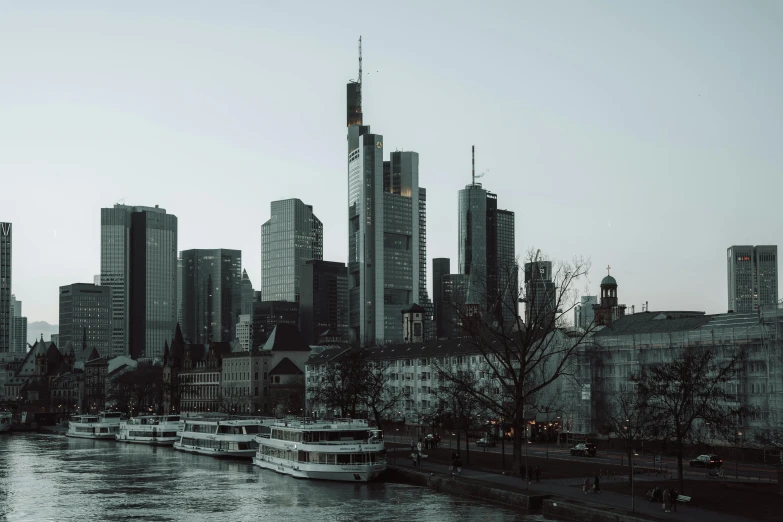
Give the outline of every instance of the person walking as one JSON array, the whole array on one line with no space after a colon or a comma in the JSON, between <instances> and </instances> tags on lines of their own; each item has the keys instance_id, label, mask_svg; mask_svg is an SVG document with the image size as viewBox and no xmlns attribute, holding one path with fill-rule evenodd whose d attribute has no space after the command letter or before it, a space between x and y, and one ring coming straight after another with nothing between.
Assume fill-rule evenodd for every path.
<instances>
[{"instance_id":1,"label":"person walking","mask_svg":"<svg viewBox=\"0 0 783 522\"><path fill-rule=\"evenodd\" d=\"M595 493L599 493L601 492L600 487L600 480L599 475L596 475L595 477L593 486L594 490Z\"/></svg>"},{"instance_id":2,"label":"person walking","mask_svg":"<svg viewBox=\"0 0 783 522\"><path fill-rule=\"evenodd\" d=\"M456 464L458 456L456 452L452 452L451 461L450 472L451 470L451 475L454 476L456 471Z\"/></svg>"},{"instance_id":3,"label":"person walking","mask_svg":"<svg viewBox=\"0 0 783 522\"><path fill-rule=\"evenodd\" d=\"M462 463L458 453L457 455L457 458L455 464L455 465L457 469L457 474L460 475L461 475Z\"/></svg>"},{"instance_id":4,"label":"person walking","mask_svg":"<svg viewBox=\"0 0 783 522\"><path fill-rule=\"evenodd\" d=\"M532 483L533 479L533 470L532 466L528 466L527 471L527 479L528 483Z\"/></svg>"},{"instance_id":5,"label":"person walking","mask_svg":"<svg viewBox=\"0 0 783 522\"><path fill-rule=\"evenodd\" d=\"M590 477L588 476L587 476L584 482L583 486L583 490L585 494L588 494L592 486Z\"/></svg>"},{"instance_id":6,"label":"person walking","mask_svg":"<svg viewBox=\"0 0 783 522\"><path fill-rule=\"evenodd\" d=\"M671 491L670 497L672 510L675 512L677 511L676 505L677 505L678 494L677 490L673 488Z\"/></svg>"},{"instance_id":7,"label":"person walking","mask_svg":"<svg viewBox=\"0 0 783 522\"><path fill-rule=\"evenodd\" d=\"M540 479L541 471L540 467L537 464L534 469L534 473L535 481L538 483L540 483Z\"/></svg>"}]
</instances>

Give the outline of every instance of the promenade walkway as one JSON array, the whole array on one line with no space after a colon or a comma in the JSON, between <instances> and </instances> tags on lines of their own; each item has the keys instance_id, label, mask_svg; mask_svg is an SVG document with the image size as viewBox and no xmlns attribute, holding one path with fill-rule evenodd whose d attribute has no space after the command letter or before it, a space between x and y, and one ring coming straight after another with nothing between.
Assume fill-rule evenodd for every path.
<instances>
[{"instance_id":1,"label":"promenade walkway","mask_svg":"<svg viewBox=\"0 0 783 522\"><path fill-rule=\"evenodd\" d=\"M534 482L529 485L529 492L559 497L589 504L595 507L603 505L631 511L631 496L607 491L597 494L584 494L581 487L584 479L573 479L543 479L538 483ZM684 520L702 522L751 522L751 519L679 504L677 512L665 513L660 504L637 498L634 511L637 515L664 520ZM508 490L525 491L525 484L521 477L471 469L463 468L462 473L456 480L475 481ZM421 468L413 467L410 459L396 458L396 466L404 468L447 475L451 474L446 464L423 460ZM652 488L651 481L639 481L639 486L646 489Z\"/></svg>"}]
</instances>

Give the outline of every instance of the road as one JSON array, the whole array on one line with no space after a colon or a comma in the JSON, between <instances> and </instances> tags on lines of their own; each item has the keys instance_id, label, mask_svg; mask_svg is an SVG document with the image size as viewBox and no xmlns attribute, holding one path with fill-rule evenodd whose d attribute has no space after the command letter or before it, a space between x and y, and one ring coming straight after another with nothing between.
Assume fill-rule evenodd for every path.
<instances>
[{"instance_id":1,"label":"road","mask_svg":"<svg viewBox=\"0 0 783 522\"><path fill-rule=\"evenodd\" d=\"M528 455L553 459L571 461L578 459L586 462L610 464L615 465L628 465L627 455L621 451L599 451L596 457L579 457L570 455L570 448L562 446L531 443L528 447ZM724 473L727 478L736 477L765 481L776 480L778 468L773 466L756 463L735 462L724 458L723 465ZM676 458L662 456L659 464L655 463L653 455L639 455L634 457L634 465L643 468L663 468L673 470L676 474L677 462ZM706 478L706 471L702 468L690 468L688 459L683 462L686 478ZM471 451L484 451L500 454L502 449L500 444L493 448L479 448L472 444ZM456 447L456 441L449 438L444 438L441 443L441 448ZM507 442L505 446L506 455L511 455L513 450L511 443Z\"/></svg>"}]
</instances>

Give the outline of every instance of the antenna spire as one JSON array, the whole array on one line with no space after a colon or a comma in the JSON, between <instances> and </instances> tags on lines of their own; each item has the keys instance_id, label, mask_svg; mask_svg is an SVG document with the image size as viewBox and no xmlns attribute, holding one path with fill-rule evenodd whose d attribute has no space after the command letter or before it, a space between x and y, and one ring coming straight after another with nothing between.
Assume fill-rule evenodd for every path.
<instances>
[{"instance_id":1,"label":"antenna spire","mask_svg":"<svg viewBox=\"0 0 783 522\"><path fill-rule=\"evenodd\" d=\"M360 34L359 41L359 69L358 82L361 86L362 80L362 41L361 36Z\"/></svg>"},{"instance_id":2,"label":"antenna spire","mask_svg":"<svg viewBox=\"0 0 783 522\"><path fill-rule=\"evenodd\" d=\"M472 184L475 185L475 145L472 145Z\"/></svg>"}]
</instances>

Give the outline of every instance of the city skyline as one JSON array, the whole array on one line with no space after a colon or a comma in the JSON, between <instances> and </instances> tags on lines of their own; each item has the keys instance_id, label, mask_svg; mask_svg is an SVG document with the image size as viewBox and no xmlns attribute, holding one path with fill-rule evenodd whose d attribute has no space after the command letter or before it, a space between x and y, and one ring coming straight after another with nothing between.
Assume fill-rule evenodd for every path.
<instances>
[{"instance_id":1,"label":"city skyline","mask_svg":"<svg viewBox=\"0 0 783 522\"><path fill-rule=\"evenodd\" d=\"M574 6L567 17L555 16L553 7L529 6L482 12L476 30L464 39L470 19L422 5L410 28L420 32L439 19L428 41L399 42L391 28L338 35L325 28L337 14L322 6L313 9L323 23L302 23L289 35L271 29L296 19L294 7L248 8L244 17L196 6L188 15L205 29L194 32L165 22L182 13L162 6L161 23L145 21L141 11L92 10L71 5L68 25L55 23L67 12L54 6L49 14L22 6L6 9L0 24L0 41L7 48L28 48L27 57L9 56L0 89L10 108L0 125L0 138L9 146L0 160L0 172L13 173L12 187L0 196L0 221L14 223L13 293L24 302L28 320L58 322L58 287L75 282L89 282L99 270L100 224L96 211L122 200L131 204L160 205L180 219L179 249L232 246L241 249L255 288L261 288L259 227L265 222L270 201L295 197L314 205L324 225L324 259L346 263L344 126L345 80L356 76L355 39L363 32L366 89L362 105L374 128L384 133L386 150L417 150L421 155L421 175L428 190L428 280L431 258L456 258L456 193L470 181L470 145L476 143L483 186L495 193L510 196L503 206L516 214L517 254L537 247L556 260L583 254L594 261L590 284L582 293L596 296L605 264L612 264L628 306L648 301L651 309L680 308L725 313L727 297L723 254L728 245L781 244L775 197L783 183L780 179L783 106L775 94L783 81L779 67L783 36L773 27L780 6L761 4L750 10L727 4L671 5L646 6L611 4L616 23L603 22L601 6ZM30 212L30 199L55 195L77 203L58 215ZM354 27L364 27L377 8L348 16ZM140 24L149 36L141 50L125 46L137 36ZM742 187L765 186L751 198L736 197ZM741 23L743 38L729 42L722 37ZM105 42L84 28L93 23L103 26ZM54 268L43 250L63 253ZM263 74L253 73L247 63L263 62ZM513 61L493 57L500 46ZM294 80L268 83L269 74ZM753 215L753 228L737 216ZM690 227L710 234L683 234Z\"/></svg>"}]
</instances>

